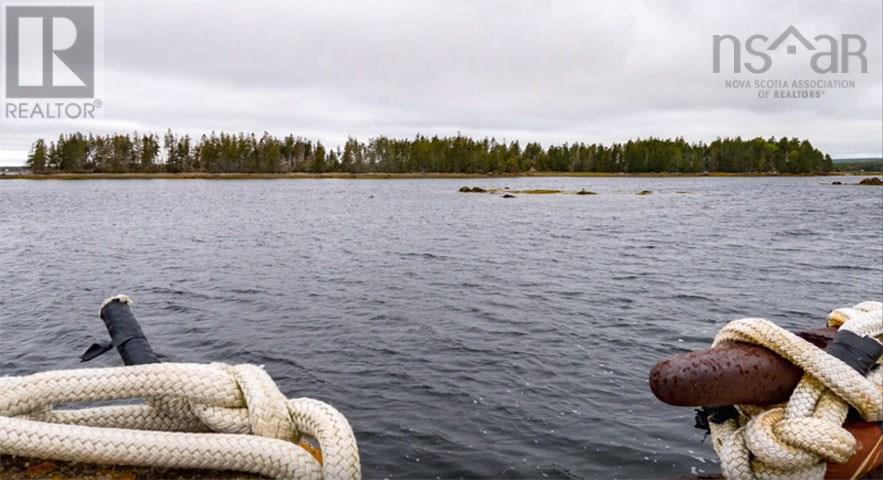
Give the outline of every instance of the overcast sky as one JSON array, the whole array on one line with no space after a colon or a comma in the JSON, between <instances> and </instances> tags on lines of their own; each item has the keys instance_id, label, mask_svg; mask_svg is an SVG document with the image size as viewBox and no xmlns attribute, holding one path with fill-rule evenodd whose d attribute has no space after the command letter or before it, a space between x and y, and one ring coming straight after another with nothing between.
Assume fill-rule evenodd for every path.
<instances>
[{"instance_id":1,"label":"overcast sky","mask_svg":"<svg viewBox=\"0 0 883 480\"><path fill-rule=\"evenodd\" d=\"M834 157L880 156L883 149L882 1L643 1L402 1L114 1L104 2L104 119L50 124L43 122L0 124L0 164L21 164L34 139L76 130L94 133L173 130L194 135L211 131L293 133L336 145L349 135L364 139L381 134L401 137L454 133L548 143L583 141L609 143L639 137L684 137L690 141L709 141L718 136L794 136L806 138ZM783 47L772 53L773 66L766 74L732 74L726 61L722 74L712 74L712 35L730 33L744 38L756 32L774 38L792 24L810 39L819 34L857 33L867 40L868 73L814 75L805 49L789 57ZM845 79L854 79L856 88L828 91L818 100L759 99L755 91L723 88L725 79Z\"/></svg>"}]
</instances>

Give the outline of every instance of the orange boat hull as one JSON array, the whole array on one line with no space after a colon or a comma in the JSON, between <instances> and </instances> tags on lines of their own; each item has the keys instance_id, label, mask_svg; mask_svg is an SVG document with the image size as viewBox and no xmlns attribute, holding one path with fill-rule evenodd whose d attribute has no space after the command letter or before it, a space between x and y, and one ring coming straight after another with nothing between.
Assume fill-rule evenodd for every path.
<instances>
[{"instance_id":1,"label":"orange boat hull","mask_svg":"<svg viewBox=\"0 0 883 480\"><path fill-rule=\"evenodd\" d=\"M859 479L879 468L883 462L883 424L867 422L848 423L847 428L859 442L860 446L859 450L848 462L841 464L829 463L825 477L827 479Z\"/></svg>"}]
</instances>

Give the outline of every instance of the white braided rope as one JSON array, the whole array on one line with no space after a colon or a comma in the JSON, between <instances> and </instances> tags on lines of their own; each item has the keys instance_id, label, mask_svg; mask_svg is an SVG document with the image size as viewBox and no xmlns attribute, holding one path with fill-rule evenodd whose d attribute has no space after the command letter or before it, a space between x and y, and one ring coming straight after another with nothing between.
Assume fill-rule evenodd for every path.
<instances>
[{"instance_id":1,"label":"white braided rope","mask_svg":"<svg viewBox=\"0 0 883 480\"><path fill-rule=\"evenodd\" d=\"M264 369L251 365L161 363L138 366L42 372L24 377L0 377L0 453L92 463L242 471L283 479L361 479L359 455L354 435L345 417L331 406L313 399L286 399ZM98 407L73 410L53 410L52 405L76 402L90 402L123 399L146 399L145 404ZM322 464L296 442L300 433L315 438L321 451Z\"/></svg>"},{"instance_id":2,"label":"white braided rope","mask_svg":"<svg viewBox=\"0 0 883 480\"><path fill-rule=\"evenodd\" d=\"M724 476L729 479L762 480L823 479L827 462L841 463L848 460L857 450L856 439L843 427L850 405L867 421L883 421L883 368L878 363L865 378L848 365L799 337L763 319L749 318L731 322L720 331L712 345L717 346L737 342L751 343L766 347L803 369L805 373L786 404L765 409L752 406L737 406L741 417L718 424L710 423L713 445L720 459ZM879 302L864 302L852 308L837 309L829 315L827 323L883 342L883 305Z\"/></svg>"}]
</instances>

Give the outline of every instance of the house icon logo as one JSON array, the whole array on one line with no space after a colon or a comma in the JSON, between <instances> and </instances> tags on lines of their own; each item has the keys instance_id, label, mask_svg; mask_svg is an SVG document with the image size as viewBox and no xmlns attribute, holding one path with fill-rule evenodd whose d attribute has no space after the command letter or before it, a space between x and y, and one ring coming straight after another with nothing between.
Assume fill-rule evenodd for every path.
<instances>
[{"instance_id":1,"label":"house icon logo","mask_svg":"<svg viewBox=\"0 0 883 480\"><path fill-rule=\"evenodd\" d=\"M867 43L864 37L858 34L846 33L837 36L823 33L808 38L795 25L790 25L771 41L771 37L760 33L748 36L744 40L732 34L714 35L712 39L713 61L713 73L721 73L723 64L732 65L732 73L741 74L743 68L751 73L766 73L773 65L775 56L783 45L787 55L809 55L808 65L817 74L836 73L867 73L867 59L865 55ZM730 55L730 61L723 62L724 52ZM743 56L748 58L743 62Z\"/></svg>"},{"instance_id":2,"label":"house icon logo","mask_svg":"<svg viewBox=\"0 0 883 480\"><path fill-rule=\"evenodd\" d=\"M798 29L792 25L787 28L767 49L769 51L776 51L788 38L792 37L803 46L806 50L815 51L815 46L804 37ZM787 47L787 53L794 56L797 52L797 45L790 43Z\"/></svg>"}]
</instances>

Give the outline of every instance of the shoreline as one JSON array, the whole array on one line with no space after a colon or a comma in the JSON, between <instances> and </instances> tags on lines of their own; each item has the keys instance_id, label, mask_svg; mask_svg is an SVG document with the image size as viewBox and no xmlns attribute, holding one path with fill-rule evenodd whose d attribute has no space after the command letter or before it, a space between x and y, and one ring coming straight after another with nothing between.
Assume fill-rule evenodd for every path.
<instances>
[{"instance_id":1,"label":"shoreline","mask_svg":"<svg viewBox=\"0 0 883 480\"><path fill-rule=\"evenodd\" d=\"M844 176L879 176L882 172L832 172L820 174L729 173L722 172L706 173L636 173L632 174L593 172L532 172L517 174L439 173L307 173L298 172L284 173L220 173L198 172L174 173L157 172L153 173L50 173L0 174L0 180L127 180L172 179L237 180L268 179L478 179L546 177L623 178L687 178L710 177L821 177Z\"/></svg>"}]
</instances>

